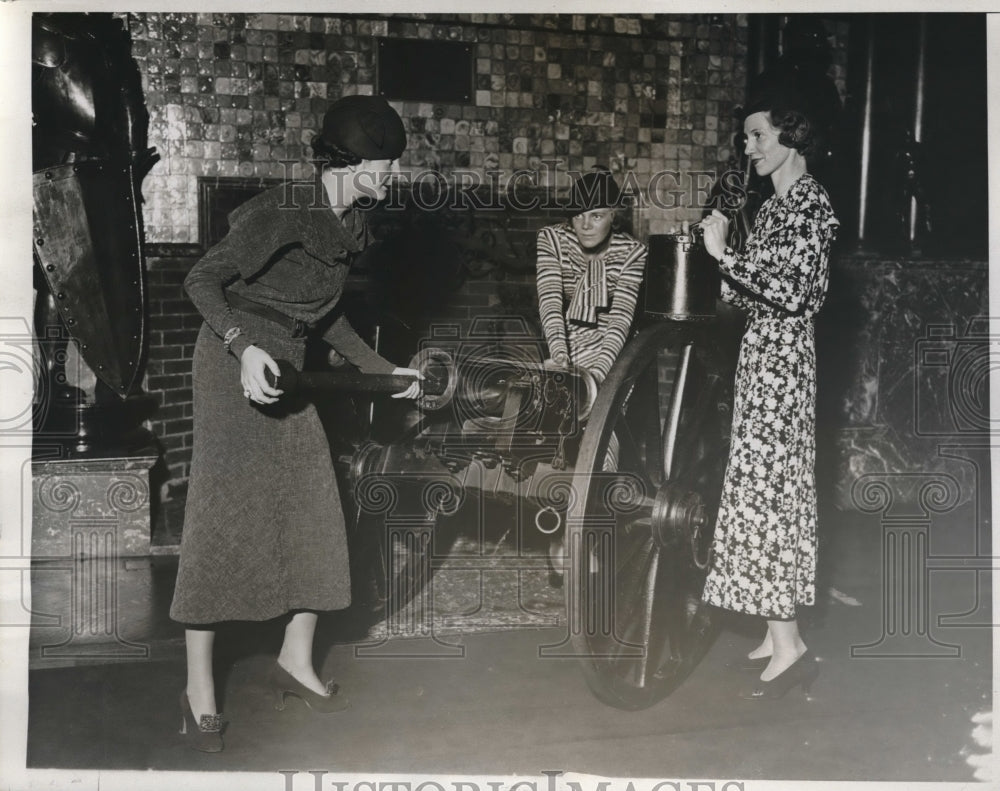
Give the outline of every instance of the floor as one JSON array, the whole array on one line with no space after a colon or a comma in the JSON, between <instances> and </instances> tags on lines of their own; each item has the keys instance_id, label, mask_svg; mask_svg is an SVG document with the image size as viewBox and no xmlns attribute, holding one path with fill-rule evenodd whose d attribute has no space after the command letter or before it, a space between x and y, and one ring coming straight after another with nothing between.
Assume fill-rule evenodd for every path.
<instances>
[{"instance_id":1,"label":"floor","mask_svg":"<svg viewBox=\"0 0 1000 791\"><path fill-rule=\"evenodd\" d=\"M274 788L314 788L305 772L454 775L539 775L546 771L578 772L622 778L703 778L804 781L970 781L971 717L992 705L990 577L947 550L956 535L972 532L969 514L954 513L954 525L935 524L931 552L955 559L925 577L928 611L909 635L884 627L888 589L883 591L882 532L877 521L841 519L826 540L822 597L803 621L806 640L821 659L821 674L808 697L798 688L781 700L755 703L738 697L754 676L726 666L754 646L761 626L751 619L728 619L707 657L670 697L649 709L629 713L604 706L590 694L573 660L539 657L539 648L564 638L558 592L538 588L532 617L452 620L425 637L386 636L333 617L326 618L317 640L324 674L335 676L353 702L347 711L322 717L292 699L284 711L275 711L264 682L280 641L280 624L234 625L220 635L219 673L226 719L225 752L211 755L196 753L180 742L177 698L184 680L182 633L166 616L177 560L164 556L119 572L119 587L127 603L115 634L145 656L119 659L59 656L57 633L35 629L29 679L28 768L156 770L145 777L163 779L173 770L261 772L274 776ZM35 571L36 602L45 601L46 586L58 592L60 575ZM184 783L184 788L214 788L212 773ZM303 772L299 779L278 786L278 770ZM479 590L490 589L488 572L482 572Z\"/></svg>"}]
</instances>

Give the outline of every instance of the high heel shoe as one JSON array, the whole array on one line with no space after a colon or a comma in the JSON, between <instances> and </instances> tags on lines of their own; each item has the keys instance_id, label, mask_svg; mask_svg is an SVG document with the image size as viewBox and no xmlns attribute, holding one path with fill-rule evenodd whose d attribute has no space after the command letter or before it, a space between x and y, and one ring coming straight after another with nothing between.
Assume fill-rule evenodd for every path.
<instances>
[{"instance_id":1,"label":"high heel shoe","mask_svg":"<svg viewBox=\"0 0 1000 791\"><path fill-rule=\"evenodd\" d=\"M224 746L222 736L224 725L221 714L210 715L206 714L202 715L196 724L186 690L181 690L180 703L182 718L180 731L191 748L203 752L213 753L222 751Z\"/></svg>"},{"instance_id":2,"label":"high heel shoe","mask_svg":"<svg viewBox=\"0 0 1000 791\"><path fill-rule=\"evenodd\" d=\"M740 696L750 700L777 699L782 697L795 687L801 684L804 692L808 694L820 671L819 665L811 651L807 650L804 654L778 675L769 681L758 681L752 691L745 692Z\"/></svg>"},{"instance_id":3,"label":"high heel shoe","mask_svg":"<svg viewBox=\"0 0 1000 791\"><path fill-rule=\"evenodd\" d=\"M313 710L319 713L331 713L343 710L349 707L349 700L343 695L339 693L339 686L332 680L326 683L326 695L319 694L305 686L280 665L277 661L270 671L269 683L275 695L274 709L281 711L285 706L284 699L286 694L291 694L297 696Z\"/></svg>"}]
</instances>

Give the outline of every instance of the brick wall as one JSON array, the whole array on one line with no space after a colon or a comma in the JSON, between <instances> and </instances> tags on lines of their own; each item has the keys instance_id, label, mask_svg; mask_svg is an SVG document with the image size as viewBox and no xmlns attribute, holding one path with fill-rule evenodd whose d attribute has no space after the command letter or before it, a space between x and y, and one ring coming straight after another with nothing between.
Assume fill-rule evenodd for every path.
<instances>
[{"instance_id":1,"label":"brick wall","mask_svg":"<svg viewBox=\"0 0 1000 791\"><path fill-rule=\"evenodd\" d=\"M178 544L181 528L186 481L190 471L193 419L192 396L192 362L195 341L202 319L183 292L182 283L195 258L190 256L160 257L147 256L150 321L150 337L146 371L145 389L158 399L159 406L149 426L162 446L162 459L151 473L153 495L153 545Z\"/></svg>"}]
</instances>

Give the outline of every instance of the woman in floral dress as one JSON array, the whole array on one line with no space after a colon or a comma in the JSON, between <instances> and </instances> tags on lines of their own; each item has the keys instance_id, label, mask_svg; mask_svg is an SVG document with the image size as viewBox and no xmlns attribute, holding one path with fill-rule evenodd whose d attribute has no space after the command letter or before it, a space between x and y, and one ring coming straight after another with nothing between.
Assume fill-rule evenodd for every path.
<instances>
[{"instance_id":1,"label":"woman in floral dress","mask_svg":"<svg viewBox=\"0 0 1000 791\"><path fill-rule=\"evenodd\" d=\"M760 680L745 698L777 698L800 683L807 689L819 671L798 630L797 607L814 604L816 557L815 426L816 383L814 317L824 301L828 282L830 250L838 225L825 190L807 171L807 157L815 143L815 130L795 100L775 94L751 106L745 119L746 151L759 175L770 177L776 193L762 207L741 254L726 246L728 219L717 210L703 221L705 247L718 262L723 281L722 298L749 311L738 362L731 450L724 483L710 569L702 596L706 602L729 610L764 617L768 623L766 637L747 657L762 668Z\"/></svg>"}]
</instances>

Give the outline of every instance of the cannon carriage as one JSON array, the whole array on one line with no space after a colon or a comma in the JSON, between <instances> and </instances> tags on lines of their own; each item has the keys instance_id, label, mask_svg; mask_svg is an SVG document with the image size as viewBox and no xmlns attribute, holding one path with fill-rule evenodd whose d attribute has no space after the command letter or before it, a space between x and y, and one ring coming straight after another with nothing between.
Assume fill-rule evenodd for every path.
<instances>
[{"instance_id":1,"label":"cannon carriage","mask_svg":"<svg viewBox=\"0 0 1000 791\"><path fill-rule=\"evenodd\" d=\"M713 635L711 619L700 601L727 455L735 336L716 315L717 278L702 246L689 234L652 236L640 325L600 386L587 371L546 363L537 337L514 317L478 320L464 337L450 326L428 338L409 364L425 376L419 418L384 442L367 437L339 459L347 479L345 506L352 529L352 572L361 581L367 604L382 614L403 607L427 585L447 556L449 521L469 499L514 503L532 513L535 530L561 540L568 637L559 654L578 657L589 687L600 700L617 708L636 709L652 705L675 689L707 650ZM318 374L300 375L287 371L278 386L301 390L396 391L406 379ZM410 529L387 529L386 516L395 502L409 497L425 518Z\"/></svg>"}]
</instances>

